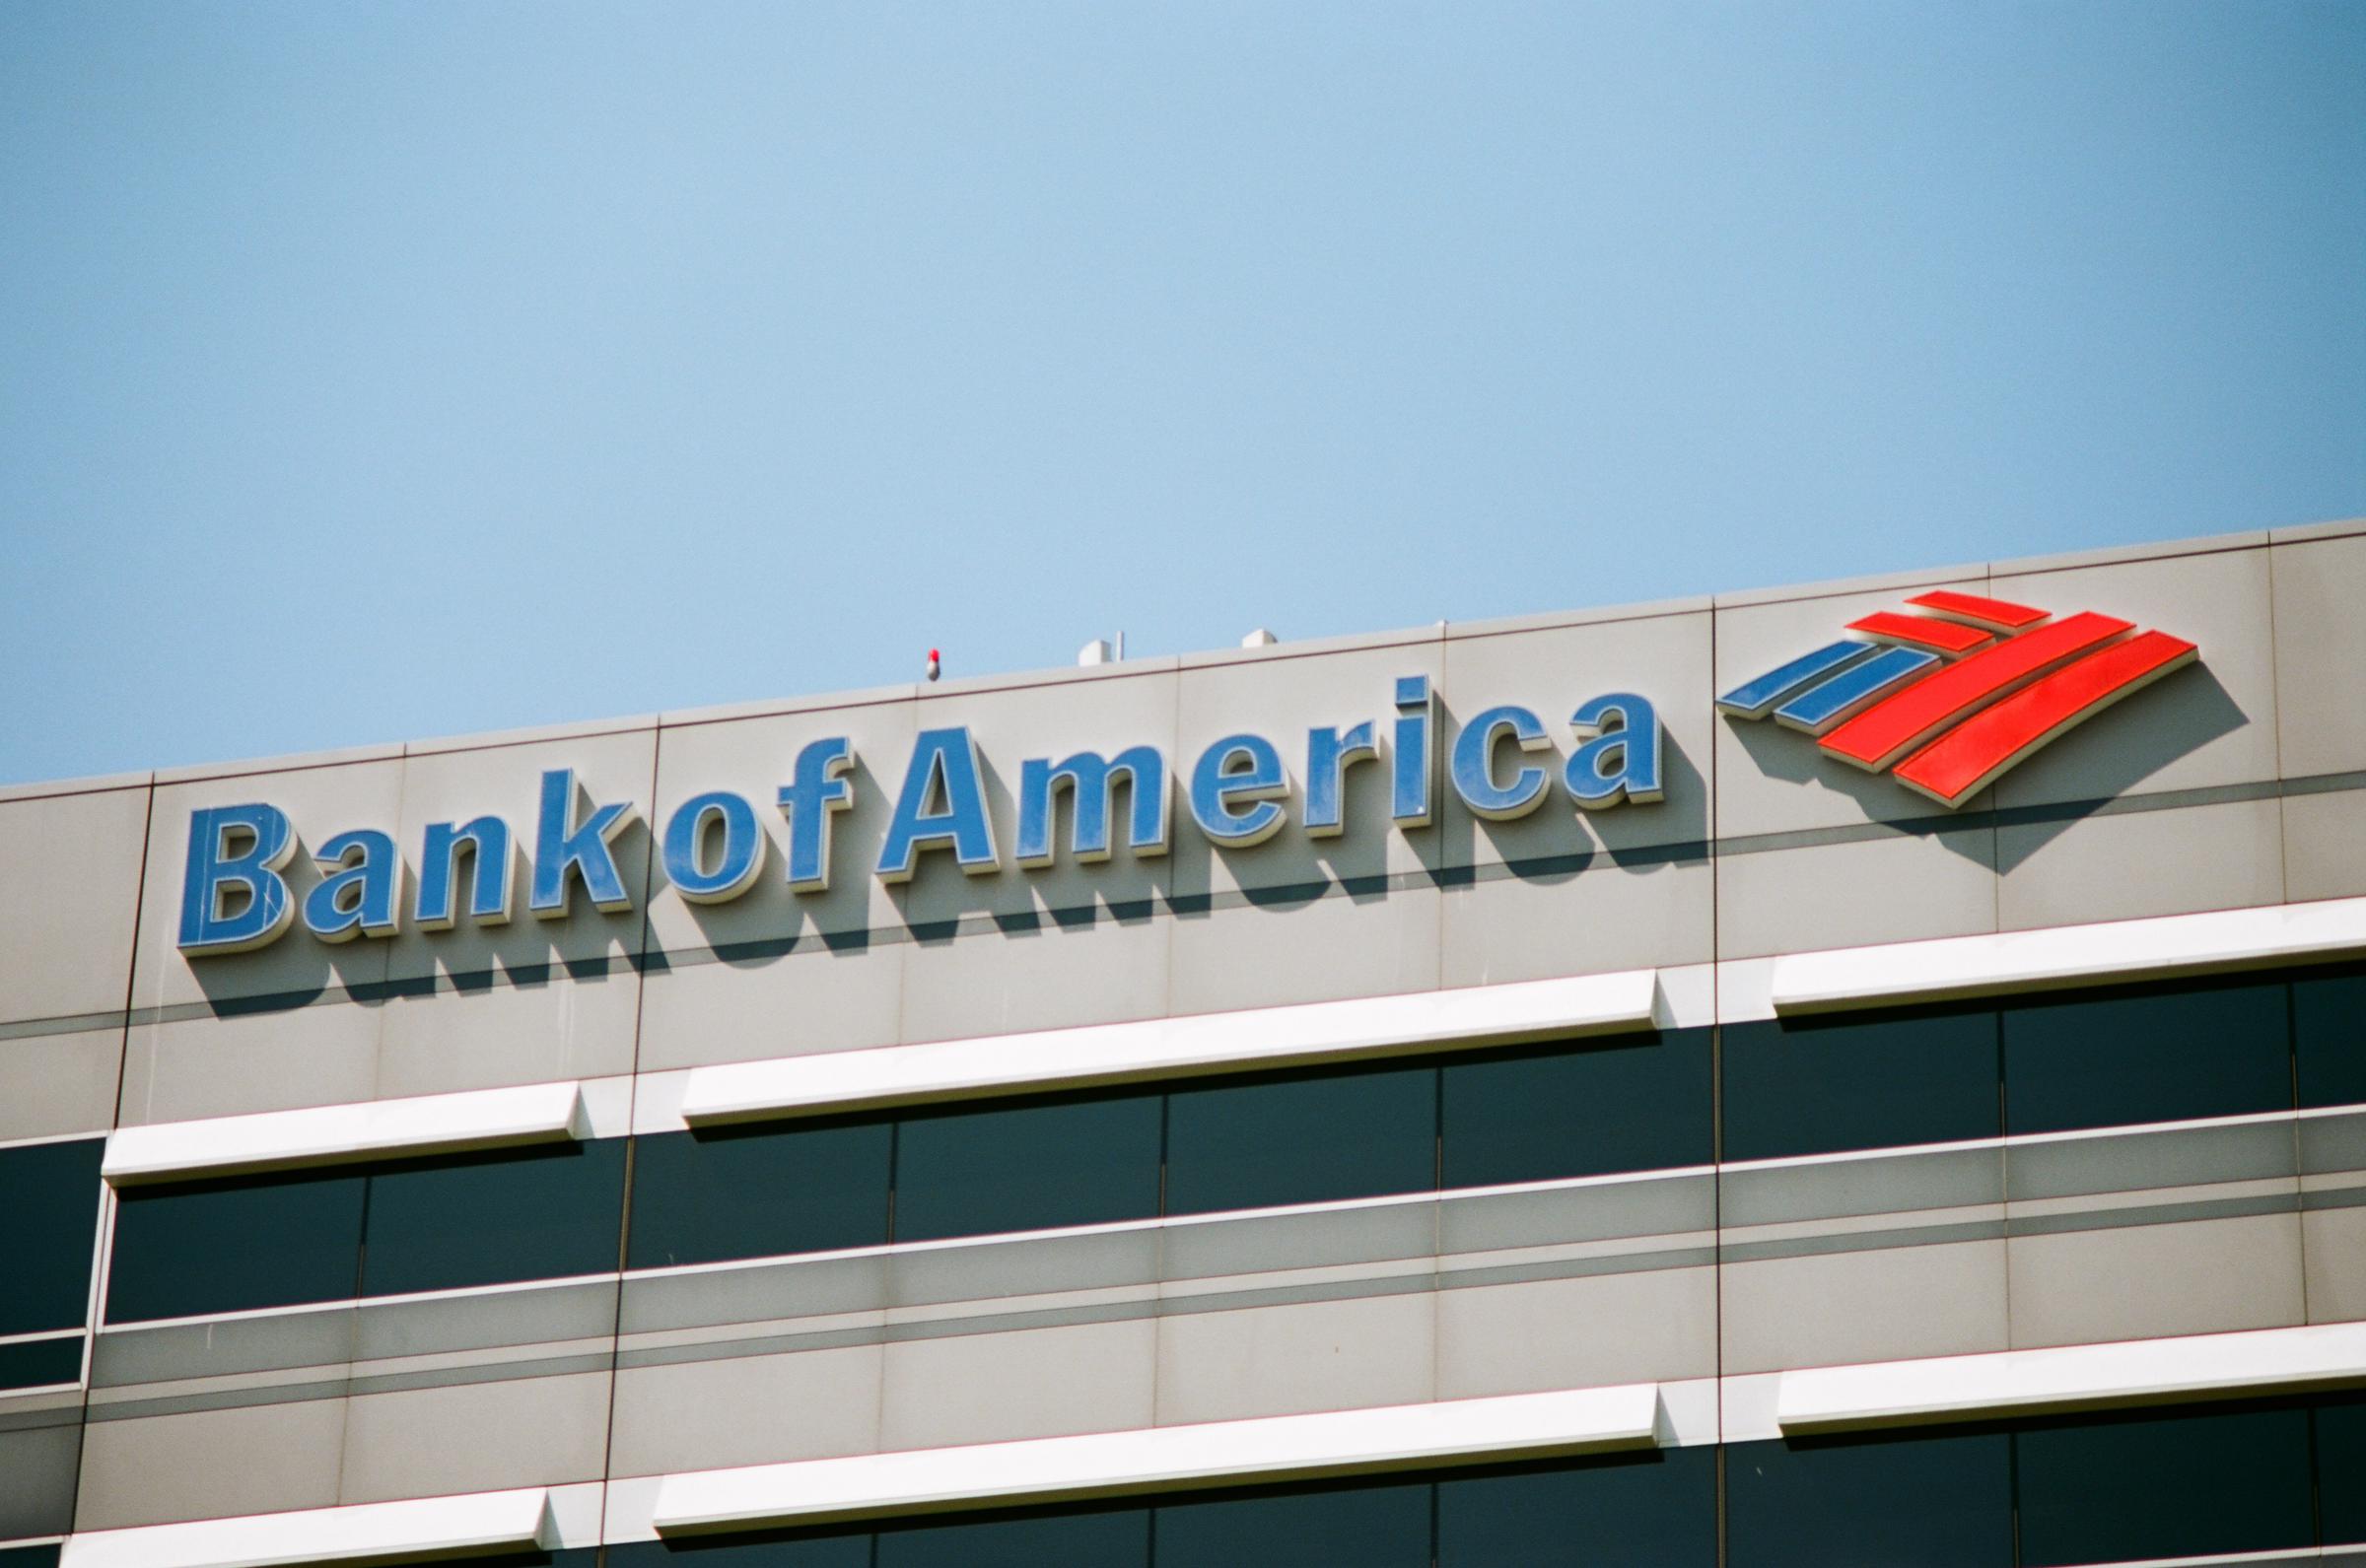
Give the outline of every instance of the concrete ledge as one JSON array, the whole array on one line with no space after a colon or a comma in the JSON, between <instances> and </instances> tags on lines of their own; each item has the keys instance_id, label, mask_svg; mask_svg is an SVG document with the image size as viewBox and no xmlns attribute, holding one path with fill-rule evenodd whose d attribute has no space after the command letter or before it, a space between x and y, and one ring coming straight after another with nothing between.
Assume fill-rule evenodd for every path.
<instances>
[{"instance_id":1,"label":"concrete ledge","mask_svg":"<svg viewBox=\"0 0 2366 1568\"><path fill-rule=\"evenodd\" d=\"M70 1536L63 1545L59 1568L274 1568L278 1565L456 1557L552 1547L557 1535L547 1488L536 1488L359 1505L86 1533Z\"/></svg>"},{"instance_id":2,"label":"concrete ledge","mask_svg":"<svg viewBox=\"0 0 2366 1568\"><path fill-rule=\"evenodd\" d=\"M415 1155L583 1139L592 1131L581 1083L562 1082L118 1128L110 1135L102 1166L103 1179L116 1186L356 1162L384 1155Z\"/></svg>"},{"instance_id":3,"label":"concrete ledge","mask_svg":"<svg viewBox=\"0 0 2366 1568\"><path fill-rule=\"evenodd\" d=\"M1786 1435L2303 1391L2366 1384L2366 1324L2337 1324L1789 1371L1779 1374L1775 1420Z\"/></svg>"},{"instance_id":4,"label":"concrete ledge","mask_svg":"<svg viewBox=\"0 0 2366 1568\"><path fill-rule=\"evenodd\" d=\"M658 1486L653 1522L660 1535L1049 1502L1259 1480L1353 1474L1428 1465L1653 1447L1661 1424L1657 1384L1433 1402L822 1460L666 1475Z\"/></svg>"},{"instance_id":5,"label":"concrete ledge","mask_svg":"<svg viewBox=\"0 0 2366 1568\"><path fill-rule=\"evenodd\" d=\"M680 1115L691 1125L1092 1085L1233 1069L1351 1059L1452 1046L1484 1046L1650 1028L1659 996L1655 971L1640 971L959 1040L694 1068L687 1078Z\"/></svg>"},{"instance_id":6,"label":"concrete ledge","mask_svg":"<svg viewBox=\"0 0 2366 1568\"><path fill-rule=\"evenodd\" d=\"M2297 962L2331 961L2366 953L2366 897L1785 955L1773 961L1772 994L1776 1015L1965 998L2027 990L2235 971Z\"/></svg>"}]
</instances>

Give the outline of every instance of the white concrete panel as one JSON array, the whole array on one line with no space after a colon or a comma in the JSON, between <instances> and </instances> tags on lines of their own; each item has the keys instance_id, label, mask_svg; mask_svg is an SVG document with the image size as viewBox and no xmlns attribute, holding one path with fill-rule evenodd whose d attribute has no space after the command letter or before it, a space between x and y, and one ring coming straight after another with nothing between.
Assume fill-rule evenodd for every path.
<instances>
[{"instance_id":1,"label":"white concrete panel","mask_svg":"<svg viewBox=\"0 0 2366 1568\"><path fill-rule=\"evenodd\" d=\"M641 990L638 1065L644 1071L675 1069L713 1063L888 1046L897 1040L902 973L911 944L893 939L866 946L859 938L843 938L837 946L807 934L791 953L704 959L646 975Z\"/></svg>"},{"instance_id":2,"label":"white concrete panel","mask_svg":"<svg viewBox=\"0 0 2366 1568\"><path fill-rule=\"evenodd\" d=\"M132 1025L125 1045L120 1120L124 1125L227 1116L374 1098L383 1003L338 1001L279 1010Z\"/></svg>"},{"instance_id":3,"label":"white concrete panel","mask_svg":"<svg viewBox=\"0 0 2366 1568\"><path fill-rule=\"evenodd\" d=\"M2352 535L2279 546L2269 552L2272 579L2279 756L2283 778L2366 770L2366 627L2358 606L2366 600L2366 535Z\"/></svg>"},{"instance_id":4,"label":"white concrete panel","mask_svg":"<svg viewBox=\"0 0 2366 1568\"><path fill-rule=\"evenodd\" d=\"M2026 576L1995 574L1991 579L1993 596L2049 609L2059 615L2091 609L2196 643L2199 662L2113 707L2012 770L1992 790L1999 807L2105 798L2132 790L2160 790L2256 782L2276 777L2277 716L2267 550L2252 549L2161 557Z\"/></svg>"},{"instance_id":5,"label":"white concrete panel","mask_svg":"<svg viewBox=\"0 0 2366 1568\"><path fill-rule=\"evenodd\" d=\"M1169 1006L1175 1013L1196 1013L1398 993L1430 989L1439 985L1441 897L1425 885L1378 894L1332 894L1311 900L1224 906L1178 914L1172 923Z\"/></svg>"},{"instance_id":6,"label":"white concrete panel","mask_svg":"<svg viewBox=\"0 0 2366 1568\"><path fill-rule=\"evenodd\" d=\"M1894 942L1994 931L1996 925L1995 830L1984 826L1925 835L1894 834L1864 841L1720 855L1717 861L1717 939L1721 957L1746 958L1854 942Z\"/></svg>"},{"instance_id":7,"label":"white concrete panel","mask_svg":"<svg viewBox=\"0 0 2366 1568\"><path fill-rule=\"evenodd\" d=\"M909 945L902 963L899 1035L906 1042L941 1041L990 1032L1060 1029L1152 1018L1166 1011L1171 919L1148 900L1127 906L1126 919L1116 919L1107 907L1086 909L1081 925L1044 916L996 918L1001 924L946 940L925 940Z\"/></svg>"},{"instance_id":8,"label":"white concrete panel","mask_svg":"<svg viewBox=\"0 0 2366 1568\"><path fill-rule=\"evenodd\" d=\"M536 1488L319 1509L122 1530L80 1533L66 1540L59 1561L74 1568L276 1568L280 1565L467 1556L557 1545L557 1532L546 1489Z\"/></svg>"},{"instance_id":9,"label":"white concrete panel","mask_svg":"<svg viewBox=\"0 0 2366 1568\"><path fill-rule=\"evenodd\" d=\"M2275 904L2283 898L2280 802L2271 798L2167 810L2095 815L2067 823L2010 824L1997 828L1999 928L2010 930Z\"/></svg>"},{"instance_id":10,"label":"white concrete panel","mask_svg":"<svg viewBox=\"0 0 2366 1568\"><path fill-rule=\"evenodd\" d=\"M2296 901L2366 895L2366 788L2334 792L2288 795L2281 801L2286 897Z\"/></svg>"},{"instance_id":11,"label":"white concrete panel","mask_svg":"<svg viewBox=\"0 0 2366 1568\"><path fill-rule=\"evenodd\" d=\"M1276 1064L1354 1058L1416 1049L1502 1044L1649 1027L1658 992L1651 971L1634 971L1575 979L1218 1013L1056 1031L981 1037L872 1051L692 1069L679 1106L686 1122L711 1123L804 1111L828 1111L1129 1080L1257 1063Z\"/></svg>"},{"instance_id":12,"label":"white concrete panel","mask_svg":"<svg viewBox=\"0 0 2366 1568\"><path fill-rule=\"evenodd\" d=\"M1774 1007L1780 1013L1926 1001L2329 960L2366 951L2366 898L2361 898L1850 948L1779 957L1773 965Z\"/></svg>"},{"instance_id":13,"label":"white concrete panel","mask_svg":"<svg viewBox=\"0 0 2366 1568\"><path fill-rule=\"evenodd\" d=\"M874 1452L878 1445L883 1347L876 1343L767 1355L711 1359L620 1369L616 1376L609 1470L616 1477Z\"/></svg>"},{"instance_id":14,"label":"white concrete panel","mask_svg":"<svg viewBox=\"0 0 2366 1568\"><path fill-rule=\"evenodd\" d=\"M0 1022L104 1013L119 1015L129 993L134 931L148 812L148 790L136 788L0 802L0 951L8 955L7 984L0 988Z\"/></svg>"},{"instance_id":15,"label":"white concrete panel","mask_svg":"<svg viewBox=\"0 0 2366 1568\"><path fill-rule=\"evenodd\" d=\"M386 1098L495 1088L508 1085L629 1074L633 1069L643 983L628 966L618 963L581 979L571 978L563 965L537 980L505 973L487 983L452 989L447 980L434 994L399 993L383 1008L375 1094Z\"/></svg>"},{"instance_id":16,"label":"white concrete panel","mask_svg":"<svg viewBox=\"0 0 2366 1568\"><path fill-rule=\"evenodd\" d=\"M116 1187L167 1179L355 1162L392 1153L418 1154L572 1140L589 1135L589 1125L579 1084L561 1083L270 1113L121 1128L110 1136L102 1167L103 1178Z\"/></svg>"},{"instance_id":17,"label":"white concrete panel","mask_svg":"<svg viewBox=\"0 0 2366 1568\"><path fill-rule=\"evenodd\" d=\"M1152 1424L1156 1327L1150 1318L987 1333L962 1333L890 1342L886 1347L880 1413L880 1447L904 1450L1144 1428Z\"/></svg>"},{"instance_id":18,"label":"white concrete panel","mask_svg":"<svg viewBox=\"0 0 2366 1568\"><path fill-rule=\"evenodd\" d=\"M26 1036L0 1042L0 1140L106 1130L113 1125L126 1033L121 1027L61 1034Z\"/></svg>"},{"instance_id":19,"label":"white concrete panel","mask_svg":"<svg viewBox=\"0 0 2366 1568\"><path fill-rule=\"evenodd\" d=\"M1781 1376L1777 1405L1779 1425L1785 1434L2176 1400L2210 1396L2297 1391L2366 1380L2366 1325L2344 1324L1890 1362L1787 1372Z\"/></svg>"},{"instance_id":20,"label":"white concrete panel","mask_svg":"<svg viewBox=\"0 0 2366 1568\"><path fill-rule=\"evenodd\" d=\"M1543 1394L953 1448L666 1476L654 1508L656 1529L663 1535L775 1524L905 1514L961 1503L1015 1505L1032 1499L1087 1497L1228 1480L1382 1470L1436 1461L1611 1451L1654 1446L1658 1414L1657 1389L1645 1386Z\"/></svg>"},{"instance_id":21,"label":"white concrete panel","mask_svg":"<svg viewBox=\"0 0 2366 1568\"><path fill-rule=\"evenodd\" d=\"M1501 985L1556 977L1709 961L1713 953L1712 868L1706 857L1674 861L1652 857L1657 852L1641 851L1637 861L1623 865L1605 852L1577 871L1511 875L1503 866L1491 867L1484 878L1448 888L1441 895L1440 985L1455 988Z\"/></svg>"}]
</instances>

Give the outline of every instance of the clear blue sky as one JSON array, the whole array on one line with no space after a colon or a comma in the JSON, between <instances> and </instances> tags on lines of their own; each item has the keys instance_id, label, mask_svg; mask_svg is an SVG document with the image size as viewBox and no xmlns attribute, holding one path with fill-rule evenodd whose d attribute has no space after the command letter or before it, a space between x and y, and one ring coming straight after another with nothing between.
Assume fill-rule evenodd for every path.
<instances>
[{"instance_id":1,"label":"clear blue sky","mask_svg":"<svg viewBox=\"0 0 2366 1568\"><path fill-rule=\"evenodd\" d=\"M1257 624L1292 639L2338 517L2366 511L2366 3L1174 5L7 4L0 17L0 779L34 780L913 680L933 644L961 675L1067 662L1087 637L1124 628L1140 653L1226 646Z\"/></svg>"}]
</instances>

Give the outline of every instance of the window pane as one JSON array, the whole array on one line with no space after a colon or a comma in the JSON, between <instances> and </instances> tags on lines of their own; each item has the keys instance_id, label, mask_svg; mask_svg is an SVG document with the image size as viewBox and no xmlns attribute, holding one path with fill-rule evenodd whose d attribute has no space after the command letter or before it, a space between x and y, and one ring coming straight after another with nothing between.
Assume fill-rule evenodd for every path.
<instances>
[{"instance_id":1,"label":"window pane","mask_svg":"<svg viewBox=\"0 0 2366 1568\"><path fill-rule=\"evenodd\" d=\"M2008 1131L2033 1132L2262 1112L2288 1108L2292 1101L2287 987L2280 982L2178 986L2059 1001L2020 1001L2005 1006L2003 1018Z\"/></svg>"},{"instance_id":2,"label":"window pane","mask_svg":"<svg viewBox=\"0 0 2366 1568\"><path fill-rule=\"evenodd\" d=\"M1592 1041L1564 1042L1540 1050L1447 1062L1442 1071L1444 1185L1449 1189L1668 1168L1712 1161L1711 1030L1703 1029Z\"/></svg>"},{"instance_id":3,"label":"window pane","mask_svg":"<svg viewBox=\"0 0 2366 1568\"><path fill-rule=\"evenodd\" d=\"M1971 1008L1728 1024L1723 1031L1724 1156L1736 1161L1989 1137L1999 1133L1995 1014L1986 1008Z\"/></svg>"},{"instance_id":4,"label":"window pane","mask_svg":"<svg viewBox=\"0 0 2366 1568\"><path fill-rule=\"evenodd\" d=\"M1437 1487L1439 1568L1712 1568L1716 1560L1715 1449L1699 1447L1598 1461L1548 1470L1441 1480Z\"/></svg>"},{"instance_id":5,"label":"window pane","mask_svg":"<svg viewBox=\"0 0 2366 1568\"><path fill-rule=\"evenodd\" d=\"M759 1539L713 1537L608 1545L604 1548L606 1568L871 1568L871 1535L867 1530L842 1534Z\"/></svg>"},{"instance_id":6,"label":"window pane","mask_svg":"<svg viewBox=\"0 0 2366 1568\"><path fill-rule=\"evenodd\" d=\"M1893 1438L1735 1444L1727 1449L1727 1543L1729 1568L1890 1568L1910 1563L1918 1568L2006 1568L2013 1560L2008 1438L2001 1432Z\"/></svg>"},{"instance_id":7,"label":"window pane","mask_svg":"<svg viewBox=\"0 0 2366 1568\"><path fill-rule=\"evenodd\" d=\"M802 1125L640 1137L636 1140L629 1260L638 1268L797 1254L883 1244L886 1240L891 1123Z\"/></svg>"},{"instance_id":8,"label":"window pane","mask_svg":"<svg viewBox=\"0 0 2366 1568\"><path fill-rule=\"evenodd\" d=\"M615 1137L557 1147L380 1168L370 1178L365 1243L364 1295L385 1295L611 1271L617 1266L626 1141Z\"/></svg>"},{"instance_id":9,"label":"window pane","mask_svg":"<svg viewBox=\"0 0 2366 1568\"><path fill-rule=\"evenodd\" d=\"M2103 1419L2033 1427L2016 1437L2023 1561L2034 1568L2127 1559L2268 1550L2313 1543L2308 1413L2301 1408Z\"/></svg>"},{"instance_id":10,"label":"window pane","mask_svg":"<svg viewBox=\"0 0 2366 1568\"><path fill-rule=\"evenodd\" d=\"M881 1531L877 1538L876 1568L1125 1568L1149 1562L1148 1510L1137 1508L1079 1514L978 1520Z\"/></svg>"},{"instance_id":11,"label":"window pane","mask_svg":"<svg viewBox=\"0 0 2366 1568\"><path fill-rule=\"evenodd\" d=\"M118 1322L198 1315L353 1298L358 1285L365 1178L358 1174L241 1180L124 1190L118 1200L108 1286L108 1321Z\"/></svg>"},{"instance_id":12,"label":"window pane","mask_svg":"<svg viewBox=\"0 0 2366 1568\"><path fill-rule=\"evenodd\" d=\"M1432 1190L1435 1179L1436 1069L1424 1067L1357 1071L1180 1090L1169 1095L1167 1145L1167 1208L1170 1213L1205 1212Z\"/></svg>"},{"instance_id":13,"label":"window pane","mask_svg":"<svg viewBox=\"0 0 2366 1568\"><path fill-rule=\"evenodd\" d=\"M1161 1100L1152 1094L907 1118L899 1127L895 1161L894 1232L899 1242L1153 1217L1158 1209Z\"/></svg>"},{"instance_id":14,"label":"window pane","mask_svg":"<svg viewBox=\"0 0 2366 1568\"><path fill-rule=\"evenodd\" d=\"M20 1389L78 1381L80 1377L85 1339L82 1334L65 1337L0 1345L0 1390Z\"/></svg>"},{"instance_id":15,"label":"window pane","mask_svg":"<svg viewBox=\"0 0 2366 1568\"><path fill-rule=\"evenodd\" d=\"M1158 1568L1429 1568L1431 1488L1427 1483L1404 1483L1165 1504L1156 1508L1154 1558Z\"/></svg>"},{"instance_id":16,"label":"window pane","mask_svg":"<svg viewBox=\"0 0 2366 1568\"><path fill-rule=\"evenodd\" d=\"M101 1193L99 1171L105 1140L100 1137L0 1150L0 1335L83 1326L87 1318L91 1271Z\"/></svg>"},{"instance_id":17,"label":"window pane","mask_svg":"<svg viewBox=\"0 0 2366 1568\"><path fill-rule=\"evenodd\" d=\"M2352 1398L2324 1399L2314 1414L2318 1488L2322 1510L2322 1542L2327 1545L2366 1543L2366 1399Z\"/></svg>"},{"instance_id":18,"label":"window pane","mask_svg":"<svg viewBox=\"0 0 2366 1568\"><path fill-rule=\"evenodd\" d=\"M34 1546L0 1549L0 1568L51 1568L59 1561L61 1546L54 1543Z\"/></svg>"},{"instance_id":19,"label":"window pane","mask_svg":"<svg viewBox=\"0 0 2366 1568\"><path fill-rule=\"evenodd\" d=\"M2366 1103L2366 973L2313 975L2291 983L2300 1106L2316 1107Z\"/></svg>"}]
</instances>

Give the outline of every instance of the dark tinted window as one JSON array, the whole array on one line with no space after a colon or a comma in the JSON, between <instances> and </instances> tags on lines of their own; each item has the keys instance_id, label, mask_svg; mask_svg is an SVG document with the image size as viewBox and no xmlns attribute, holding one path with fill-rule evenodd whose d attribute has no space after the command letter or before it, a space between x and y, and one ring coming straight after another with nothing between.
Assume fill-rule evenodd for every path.
<instances>
[{"instance_id":1,"label":"dark tinted window","mask_svg":"<svg viewBox=\"0 0 2366 1568\"><path fill-rule=\"evenodd\" d=\"M0 1390L19 1389L77 1381L80 1376L85 1336L77 1334L66 1337L0 1345Z\"/></svg>"},{"instance_id":2,"label":"dark tinted window","mask_svg":"<svg viewBox=\"0 0 2366 1568\"><path fill-rule=\"evenodd\" d=\"M1128 1568L1148 1563L1148 1516L1144 1508L1108 1512L982 1520L881 1531L877 1540L876 1568L1056 1568L1070 1564L1099 1568Z\"/></svg>"},{"instance_id":3,"label":"dark tinted window","mask_svg":"<svg viewBox=\"0 0 2366 1568\"><path fill-rule=\"evenodd\" d=\"M0 1568L51 1568L58 1562L61 1551L59 1544L52 1543L35 1546L0 1549Z\"/></svg>"},{"instance_id":4,"label":"dark tinted window","mask_svg":"<svg viewBox=\"0 0 2366 1568\"><path fill-rule=\"evenodd\" d=\"M1178 1090L1169 1095L1167 1146L1167 1211L1187 1214L1429 1190L1435 1181L1436 1068L1422 1066L1357 1071Z\"/></svg>"},{"instance_id":5,"label":"dark tinted window","mask_svg":"<svg viewBox=\"0 0 2366 1568\"><path fill-rule=\"evenodd\" d=\"M797 1125L637 1138L628 1261L637 1268L882 1245L887 1237L891 1126L885 1123Z\"/></svg>"},{"instance_id":6,"label":"dark tinted window","mask_svg":"<svg viewBox=\"0 0 2366 1568\"><path fill-rule=\"evenodd\" d=\"M82 1326L85 1322L101 1192L99 1173L104 1139L80 1139L0 1150L0 1335Z\"/></svg>"},{"instance_id":7,"label":"dark tinted window","mask_svg":"<svg viewBox=\"0 0 2366 1568\"><path fill-rule=\"evenodd\" d=\"M358 1287L365 1178L361 1174L244 1179L123 1191L118 1203L109 1277L107 1318L116 1322L199 1315L352 1298Z\"/></svg>"},{"instance_id":8,"label":"dark tinted window","mask_svg":"<svg viewBox=\"0 0 2366 1568\"><path fill-rule=\"evenodd\" d=\"M1738 1161L1995 1136L1999 1132L1995 1014L1983 1008L1755 1022L1725 1026L1722 1050L1724 1156Z\"/></svg>"},{"instance_id":9,"label":"dark tinted window","mask_svg":"<svg viewBox=\"0 0 2366 1568\"><path fill-rule=\"evenodd\" d=\"M1547 1470L1443 1479L1437 1486L1438 1568L1712 1568L1716 1561L1715 1450L1702 1446Z\"/></svg>"},{"instance_id":10,"label":"dark tinted window","mask_svg":"<svg viewBox=\"0 0 2366 1568\"><path fill-rule=\"evenodd\" d=\"M1737 1444L1727 1449L1727 1560L1731 1568L2008 1568L2013 1551L2008 1437L1986 1432L1937 1436Z\"/></svg>"},{"instance_id":11,"label":"dark tinted window","mask_svg":"<svg viewBox=\"0 0 2366 1568\"><path fill-rule=\"evenodd\" d=\"M1705 1029L1592 1042L1569 1042L1534 1051L1446 1062L1442 1070L1443 1184L1449 1189L1704 1164L1713 1159L1710 1031Z\"/></svg>"},{"instance_id":12,"label":"dark tinted window","mask_svg":"<svg viewBox=\"0 0 2366 1568\"><path fill-rule=\"evenodd\" d=\"M2263 1112L2289 1108L2292 1096L2287 985L2279 982L2189 986L2114 992L2073 1000L2014 1002L2002 1012L2008 1131L2034 1132Z\"/></svg>"},{"instance_id":13,"label":"dark tinted window","mask_svg":"<svg viewBox=\"0 0 2366 1568\"><path fill-rule=\"evenodd\" d=\"M1162 1504L1155 1512L1155 1561L1159 1568L1429 1568L1431 1487L1412 1483Z\"/></svg>"},{"instance_id":14,"label":"dark tinted window","mask_svg":"<svg viewBox=\"0 0 2366 1568\"><path fill-rule=\"evenodd\" d=\"M2303 977L2292 982L2292 998L2299 1102L2304 1108L2366 1103L2366 973L2351 972Z\"/></svg>"},{"instance_id":15,"label":"dark tinted window","mask_svg":"<svg viewBox=\"0 0 2366 1568\"><path fill-rule=\"evenodd\" d=\"M618 1264L626 1140L617 1138L423 1164L384 1167L371 1175L365 1237L364 1295L385 1295L612 1271Z\"/></svg>"},{"instance_id":16,"label":"dark tinted window","mask_svg":"<svg viewBox=\"0 0 2366 1568\"><path fill-rule=\"evenodd\" d=\"M2322 1513L2322 1540L2325 1545L2366 1543L2366 1398L2352 1398L2326 1399L2314 1413L2317 1477Z\"/></svg>"},{"instance_id":17,"label":"dark tinted window","mask_svg":"<svg viewBox=\"0 0 2366 1568\"><path fill-rule=\"evenodd\" d=\"M1077 1225L1155 1216L1158 1210L1161 1098L1151 1094L906 1118L897 1131L894 1235L900 1241Z\"/></svg>"},{"instance_id":18,"label":"dark tinted window","mask_svg":"<svg viewBox=\"0 0 2366 1568\"><path fill-rule=\"evenodd\" d=\"M2313 1543L2308 1411L2294 1408L2099 1420L2028 1429L2018 1436L2018 1484L2023 1561L2032 1568L2121 1560L2267 1550Z\"/></svg>"},{"instance_id":19,"label":"dark tinted window","mask_svg":"<svg viewBox=\"0 0 2366 1568\"><path fill-rule=\"evenodd\" d=\"M604 1549L604 1568L871 1568L871 1537L868 1530L823 1537L746 1538L693 1538L674 1542L655 1541L608 1545Z\"/></svg>"}]
</instances>

